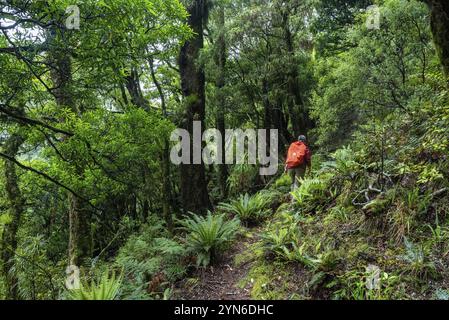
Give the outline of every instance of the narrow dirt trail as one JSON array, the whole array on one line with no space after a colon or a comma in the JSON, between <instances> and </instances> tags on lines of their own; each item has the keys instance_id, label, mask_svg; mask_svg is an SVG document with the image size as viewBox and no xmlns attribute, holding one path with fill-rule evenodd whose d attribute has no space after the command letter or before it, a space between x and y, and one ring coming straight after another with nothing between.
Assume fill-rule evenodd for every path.
<instances>
[{"instance_id":1,"label":"narrow dirt trail","mask_svg":"<svg viewBox=\"0 0 449 320\"><path fill-rule=\"evenodd\" d=\"M186 279L180 282L175 289L175 295L176 299L193 300L246 300L251 299L250 294L250 285L243 288L239 287L239 283L247 276L251 267L252 261L245 262L236 266L235 261L236 256L245 252L251 244L255 243L258 239L259 230L254 229L250 231L249 236L243 236L236 240L231 247L220 259L213 267L209 267L204 269L200 269L193 274L189 279L197 279L193 281Z\"/></svg>"}]
</instances>

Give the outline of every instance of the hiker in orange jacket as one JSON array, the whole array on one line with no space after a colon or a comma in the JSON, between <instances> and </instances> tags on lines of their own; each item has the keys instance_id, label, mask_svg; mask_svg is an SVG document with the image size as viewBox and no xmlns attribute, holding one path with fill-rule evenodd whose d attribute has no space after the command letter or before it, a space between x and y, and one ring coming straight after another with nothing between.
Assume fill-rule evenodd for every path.
<instances>
[{"instance_id":1,"label":"hiker in orange jacket","mask_svg":"<svg viewBox=\"0 0 449 320\"><path fill-rule=\"evenodd\" d=\"M285 171L284 169L285 174L288 171L292 179L292 191L296 189L299 185L299 179L304 177L308 168L310 174L311 171L311 152L309 148L306 143L307 139L304 135L300 135L297 142L292 143L289 148L286 160Z\"/></svg>"}]
</instances>

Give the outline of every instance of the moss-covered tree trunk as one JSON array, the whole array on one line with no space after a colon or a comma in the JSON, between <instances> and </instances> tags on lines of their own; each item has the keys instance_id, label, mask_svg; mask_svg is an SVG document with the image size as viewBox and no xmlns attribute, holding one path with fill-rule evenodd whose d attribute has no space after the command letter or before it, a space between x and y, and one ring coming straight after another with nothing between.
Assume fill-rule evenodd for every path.
<instances>
[{"instance_id":1,"label":"moss-covered tree trunk","mask_svg":"<svg viewBox=\"0 0 449 320\"><path fill-rule=\"evenodd\" d=\"M9 214L10 212L11 220L3 229L1 246L1 259L0 264L2 273L5 277L6 298L12 300L18 300L18 280L16 274L12 270L14 263L14 258L17 247L17 233L24 208L24 200L19 187L18 178L16 171L16 166L12 161L6 160L4 169L5 177L5 187L10 207ZM19 151L20 146L23 144L24 140L21 135L13 133L7 140L5 144L5 154L11 158L15 158Z\"/></svg>"},{"instance_id":2,"label":"moss-covered tree trunk","mask_svg":"<svg viewBox=\"0 0 449 320\"><path fill-rule=\"evenodd\" d=\"M203 67L199 61L200 50L203 48L203 24L206 14L206 1L202 0L192 0L187 9L189 14L188 23L195 34L191 39L185 42L181 49L179 60L181 83L185 106L185 112L182 125L190 134L191 164L181 164L181 195L184 210L199 213L205 213L211 205L208 193L205 172L205 167L202 158L198 163L194 164L193 157L195 150L199 150L201 146L194 147L193 127L194 121L200 122L204 131L205 107L205 76Z\"/></svg>"},{"instance_id":3,"label":"moss-covered tree trunk","mask_svg":"<svg viewBox=\"0 0 449 320\"><path fill-rule=\"evenodd\" d=\"M447 79L449 84L449 0L427 0L431 7L431 27L435 44Z\"/></svg>"},{"instance_id":4,"label":"moss-covered tree trunk","mask_svg":"<svg viewBox=\"0 0 449 320\"><path fill-rule=\"evenodd\" d=\"M293 135L288 129L288 122L283 111L283 96L277 95L276 102L273 106L272 111L272 120L274 124L274 128L277 128L279 131L279 144L280 148L279 150L280 154L285 154L287 150L286 149L292 140Z\"/></svg>"},{"instance_id":5,"label":"moss-covered tree trunk","mask_svg":"<svg viewBox=\"0 0 449 320\"><path fill-rule=\"evenodd\" d=\"M225 9L222 3L218 8L218 19L217 23L219 32L216 42L216 48L215 61L218 71L216 82L217 92L217 110L216 121L217 127L223 138L225 135L225 128L226 97L225 94L224 89L226 82L226 62L227 58L225 32ZM226 198L228 192L227 188L228 170L227 166L223 160L223 164L219 165L218 172L218 180L222 199ZM225 153L225 143L222 144L221 153L224 160Z\"/></svg>"},{"instance_id":6,"label":"moss-covered tree trunk","mask_svg":"<svg viewBox=\"0 0 449 320\"><path fill-rule=\"evenodd\" d=\"M299 80L299 73L297 67L297 62L295 56L295 49L293 43L293 36L290 27L290 14L287 7L282 9L282 19L283 39L287 53L286 57L288 60L286 78L288 95L287 96L287 103L288 109L292 123L293 132L296 138L301 134L307 134L309 123L309 118L302 95Z\"/></svg>"},{"instance_id":7,"label":"moss-covered tree trunk","mask_svg":"<svg viewBox=\"0 0 449 320\"><path fill-rule=\"evenodd\" d=\"M130 72L128 76L125 79L125 84L129 94L130 94L131 100L131 101L134 105L139 107L147 111L149 111L150 107L150 105L148 101L144 96L141 89L139 73L135 67L133 67Z\"/></svg>"},{"instance_id":8,"label":"moss-covered tree trunk","mask_svg":"<svg viewBox=\"0 0 449 320\"><path fill-rule=\"evenodd\" d=\"M68 260L70 265L79 265L82 259L91 253L90 228L90 213L86 206L85 201L81 199L76 195L69 193L68 198L69 239L68 248ZM53 50L49 54L49 58L51 65L51 76L54 89L53 91L58 108L70 108L75 113L81 115L82 111L77 107L73 97L72 87L72 80L71 59L70 55L62 51ZM81 173L81 168L78 168L78 173Z\"/></svg>"},{"instance_id":9,"label":"moss-covered tree trunk","mask_svg":"<svg viewBox=\"0 0 449 320\"><path fill-rule=\"evenodd\" d=\"M266 135L267 148L268 146L269 148L270 139L270 135L269 131L272 127L272 107L269 94L270 89L269 86L268 80L265 76L262 80L262 90L261 88L262 96L262 100L264 109L263 122L263 127L267 130Z\"/></svg>"}]
</instances>

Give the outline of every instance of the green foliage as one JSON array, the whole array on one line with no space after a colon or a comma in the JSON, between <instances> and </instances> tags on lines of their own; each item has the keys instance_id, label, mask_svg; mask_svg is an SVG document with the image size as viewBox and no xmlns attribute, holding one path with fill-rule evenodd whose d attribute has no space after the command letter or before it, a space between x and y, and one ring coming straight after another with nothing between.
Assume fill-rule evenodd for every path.
<instances>
[{"instance_id":1,"label":"green foliage","mask_svg":"<svg viewBox=\"0 0 449 320\"><path fill-rule=\"evenodd\" d=\"M1 214L0 215L0 237L2 234L3 227L11 222L11 216L7 213L3 213Z\"/></svg>"},{"instance_id":2,"label":"green foliage","mask_svg":"<svg viewBox=\"0 0 449 320\"><path fill-rule=\"evenodd\" d=\"M218 207L219 209L236 215L240 220L246 224L257 224L261 222L267 218L270 213L270 209L266 207L270 204L270 198L269 198L261 193L259 193L252 197L248 194L242 195L237 199L232 201L229 203L220 203Z\"/></svg>"},{"instance_id":3,"label":"green foliage","mask_svg":"<svg viewBox=\"0 0 449 320\"><path fill-rule=\"evenodd\" d=\"M58 299L60 292L63 290L65 265L58 261L56 263L49 258L48 250L52 248L43 234L35 236L31 236L28 234L21 240L19 249L16 251L14 267L9 271L17 274L19 285L19 295L21 299L30 300L37 300Z\"/></svg>"},{"instance_id":4,"label":"green foliage","mask_svg":"<svg viewBox=\"0 0 449 320\"><path fill-rule=\"evenodd\" d=\"M245 277L239 282L238 286L241 288L249 288L250 292L251 298L257 300L284 300L289 299L289 295L293 291L297 284L289 281L292 272L286 270L285 265L281 262L273 261L275 262L257 261L253 266Z\"/></svg>"},{"instance_id":5,"label":"green foliage","mask_svg":"<svg viewBox=\"0 0 449 320\"><path fill-rule=\"evenodd\" d=\"M282 259L286 261L291 261L295 260L295 252L301 251L298 246L300 239L300 235L298 227L296 224L292 224L292 225L269 230L268 230L262 234L262 242L265 249L268 254L273 254L277 257Z\"/></svg>"},{"instance_id":6,"label":"green foliage","mask_svg":"<svg viewBox=\"0 0 449 320\"><path fill-rule=\"evenodd\" d=\"M80 288L78 289L69 290L66 297L70 300L114 300L118 296L123 277L122 274L116 275L115 271L109 272L109 270L106 270L97 281L93 280L89 283L80 283Z\"/></svg>"},{"instance_id":7,"label":"green foliage","mask_svg":"<svg viewBox=\"0 0 449 320\"><path fill-rule=\"evenodd\" d=\"M296 200L296 205L301 208L304 212L308 212L311 207L316 207L317 203L326 199L326 191L328 191L328 184L325 178L321 177L317 177L315 178L305 178L300 181L300 186L291 193L292 197Z\"/></svg>"},{"instance_id":8,"label":"green foliage","mask_svg":"<svg viewBox=\"0 0 449 320\"><path fill-rule=\"evenodd\" d=\"M426 184L443 180L444 178L443 174L434 166L424 166L424 167L418 178L418 179L417 183L423 185L421 184Z\"/></svg>"},{"instance_id":9,"label":"green foliage","mask_svg":"<svg viewBox=\"0 0 449 320\"><path fill-rule=\"evenodd\" d=\"M434 49L431 44L432 38L427 10L424 4L418 1L390 0L380 4L381 26L379 30L367 30L365 22L366 17L363 13L345 36L345 41L354 45L343 52L335 55L322 57L317 61L315 70L318 84L312 98L312 117L316 119L319 125L315 131L319 137L318 142L325 149L330 150L350 140L352 135L361 125L372 123L374 119L384 120L388 114L393 114L396 119L403 116L407 118L416 110L422 109L423 101L432 101L441 90L428 75L440 72ZM371 145L376 143L382 138L378 137L367 142Z\"/></svg>"},{"instance_id":10,"label":"green foliage","mask_svg":"<svg viewBox=\"0 0 449 320\"><path fill-rule=\"evenodd\" d=\"M194 66L204 66L206 82L204 128L213 128L223 113L226 128L279 128L279 150L284 150L300 128L306 132L313 152L312 172L290 196L290 176L260 177L259 165L229 165L228 185L230 197L218 205L219 214L181 216L178 170L166 159L170 152L169 136L175 127L186 126L186 103L201 102L198 92L185 98L177 65L180 47L195 34L188 26L187 1L172 0L86 0L78 3L81 11L80 32L64 28L69 0L51 1L8 1L8 20L17 22L26 17L26 23L11 24L0 36L0 121L2 128L0 151L5 154L10 136L17 134L24 139L13 158L23 164L7 172L3 160L0 164L0 250L11 253L13 265L0 273L0 298L6 298L9 276L17 283L18 299L64 299L64 272L67 262L67 243L74 238L67 214L79 211L80 270L123 270L122 274L87 275L81 289L66 293L70 299L170 299L177 296L176 283L187 276L186 285L201 285L202 277L189 273L191 265L204 266L212 265L238 234L240 221L245 224L249 245L233 259L239 267L251 269L242 282L256 299L306 298L367 299L428 298L447 299L447 263L449 232L447 190L449 186L449 111L447 82L433 44L429 11L423 0L375 0L381 11L381 29L368 31L366 24L368 0L258 1L237 1L213 4L202 1L207 40L198 60L183 70L195 71ZM375 262L382 269L379 289L367 290L364 266ZM218 198L217 165L208 165L205 171L212 200ZM13 187L25 205L20 214L11 209L17 203L4 182L8 180L18 183ZM21 221L12 238L4 237L14 221ZM178 216L181 228L172 230L171 217ZM219 15L224 8L224 24Z\"/></svg>"},{"instance_id":11,"label":"green foliage","mask_svg":"<svg viewBox=\"0 0 449 320\"><path fill-rule=\"evenodd\" d=\"M400 259L407 263L407 269L414 275L426 279L430 277L434 277L436 274L435 266L432 262L428 260L426 249L421 245L415 244L405 237L404 240L405 250L405 254L400 256Z\"/></svg>"},{"instance_id":12,"label":"green foliage","mask_svg":"<svg viewBox=\"0 0 449 320\"><path fill-rule=\"evenodd\" d=\"M233 167L231 171L227 181L229 188L230 193L235 195L236 194L247 193L255 189L255 182L258 175L259 170L257 166L244 164L245 165L237 165Z\"/></svg>"},{"instance_id":13,"label":"green foliage","mask_svg":"<svg viewBox=\"0 0 449 320\"><path fill-rule=\"evenodd\" d=\"M260 198L260 200L264 200L271 204L278 202L280 198L284 195L283 192L276 189L275 189L269 188L271 189L265 189L258 192L255 196Z\"/></svg>"},{"instance_id":14,"label":"green foliage","mask_svg":"<svg viewBox=\"0 0 449 320\"><path fill-rule=\"evenodd\" d=\"M311 30L317 42L316 49L319 53L325 56L339 53L346 48L351 46L351 44L347 38L347 33L355 22L357 14L360 10L364 10L373 2L369 0L354 0L350 1L342 0L319 0L314 2L314 8L316 13L312 18L312 23Z\"/></svg>"},{"instance_id":15,"label":"green foliage","mask_svg":"<svg viewBox=\"0 0 449 320\"><path fill-rule=\"evenodd\" d=\"M281 220L273 224L268 225L267 229L261 234L261 243L265 251L266 257L273 257L282 261L289 262L298 262L308 267L314 268L317 262L317 261L308 255L305 250L308 244L304 242L298 225L299 221L296 217L285 214L281 216Z\"/></svg>"},{"instance_id":16,"label":"green foliage","mask_svg":"<svg viewBox=\"0 0 449 320\"><path fill-rule=\"evenodd\" d=\"M148 74L142 76L143 70L148 70L148 57L168 61L178 55L179 46L193 34L187 24L187 12L179 0L138 0L134 1L112 0L105 1L89 0L79 2L81 31L68 29L65 24L69 15L67 7L75 3L65 0L34 2L16 1L8 3L8 20L18 21L27 16L28 23L14 23L7 33L0 35L0 47L28 48L19 55L12 55L2 51L0 55L0 78L1 114L2 139L0 147L4 153L4 140L17 131L25 140L15 158L32 169L23 170L16 166L17 176L12 174L18 185L17 191L26 205L17 220L21 222L17 232L7 247L18 244L11 273L18 282L19 299L58 299L67 259L67 245L70 237L68 214L71 210L67 195L75 196L80 204L80 242L86 247L79 263L82 268L90 262L114 257L128 235L136 230L136 226L144 223L149 211L148 202L156 212L164 200L161 191L162 180L161 159L165 142L173 127L173 123L163 116L154 95L159 93L156 88L150 89ZM127 86L134 70L140 79L133 79L144 100L151 101L146 107L138 106ZM4 187L5 172L2 160L0 205L3 212L9 210L10 202ZM172 73L167 83L177 82ZM12 117L6 115L4 110L15 112ZM125 216L132 221L124 227Z\"/></svg>"},{"instance_id":17,"label":"green foliage","mask_svg":"<svg viewBox=\"0 0 449 320\"><path fill-rule=\"evenodd\" d=\"M393 202L393 206L389 208L388 216L390 230L394 240L398 243L402 242L404 238L419 227L421 219L427 215L428 209L431 203L432 199L431 195L429 193L421 194L419 188L411 188L409 189L398 189L397 194L397 199Z\"/></svg>"},{"instance_id":18,"label":"green foliage","mask_svg":"<svg viewBox=\"0 0 449 320\"><path fill-rule=\"evenodd\" d=\"M339 220L337 221L346 222L350 219L350 215L352 212L352 208L350 208L343 206L335 206L330 209L329 213L326 217L325 224L328 220L330 224L331 223L334 222L334 218Z\"/></svg>"},{"instance_id":19,"label":"green foliage","mask_svg":"<svg viewBox=\"0 0 449 320\"><path fill-rule=\"evenodd\" d=\"M449 226L442 226L438 221L438 219L436 219L435 227L429 224L427 226L429 229L431 234L431 238L429 239L433 245L437 246L437 247L440 251L441 254L444 255L448 252L444 252L447 247L447 240L449 240Z\"/></svg>"},{"instance_id":20,"label":"green foliage","mask_svg":"<svg viewBox=\"0 0 449 320\"><path fill-rule=\"evenodd\" d=\"M186 271L186 267L182 261L187 254L186 248L180 243L170 238L168 233L164 225L160 220L152 219L141 228L140 232L130 236L125 245L121 247L115 260L115 264L124 271L124 278L120 297L124 299L134 300L151 299L163 292L148 292L149 283L159 274L163 274L164 281L161 283L162 287L168 282L175 281L185 275Z\"/></svg>"},{"instance_id":21,"label":"green foliage","mask_svg":"<svg viewBox=\"0 0 449 320\"><path fill-rule=\"evenodd\" d=\"M332 156L335 162L335 168L337 172L344 176L350 177L354 177L359 167L359 166L355 159L356 155L354 151L349 147L344 147L337 150Z\"/></svg>"},{"instance_id":22,"label":"green foliage","mask_svg":"<svg viewBox=\"0 0 449 320\"><path fill-rule=\"evenodd\" d=\"M331 288L338 286L341 287L333 292L333 299L356 300L389 300L394 299L398 296L400 292L397 287L400 277L383 272L380 273L378 281L378 288L368 289L367 284L367 277L371 276L370 272L348 271L344 275L337 277L338 278L327 286Z\"/></svg>"},{"instance_id":23,"label":"green foliage","mask_svg":"<svg viewBox=\"0 0 449 320\"><path fill-rule=\"evenodd\" d=\"M196 255L197 259L197 266L203 266L205 267L214 262L217 256L235 237L240 227L240 220L236 218L227 221L224 214L213 214L209 211L206 217L204 217L194 214L178 222L181 224L183 230L187 232L186 240L186 245L190 252Z\"/></svg>"},{"instance_id":24,"label":"green foliage","mask_svg":"<svg viewBox=\"0 0 449 320\"><path fill-rule=\"evenodd\" d=\"M291 183L291 180L289 176L290 175L284 174L275 181L274 186L274 187L278 189L284 187L290 187Z\"/></svg>"},{"instance_id":25,"label":"green foliage","mask_svg":"<svg viewBox=\"0 0 449 320\"><path fill-rule=\"evenodd\" d=\"M447 92L444 91L437 95L435 101L436 102L424 104L423 111L428 117L425 126L427 130L425 134L422 138L422 145L425 150L429 150L438 154L441 153L443 154L449 152L449 105L447 101ZM442 78L440 82L445 82Z\"/></svg>"}]
</instances>

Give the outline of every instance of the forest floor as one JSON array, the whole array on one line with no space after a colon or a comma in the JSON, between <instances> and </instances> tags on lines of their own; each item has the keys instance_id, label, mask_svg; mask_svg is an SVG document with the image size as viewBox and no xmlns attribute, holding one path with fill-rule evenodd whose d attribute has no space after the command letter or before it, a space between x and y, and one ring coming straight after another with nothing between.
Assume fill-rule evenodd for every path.
<instances>
[{"instance_id":1,"label":"forest floor","mask_svg":"<svg viewBox=\"0 0 449 320\"><path fill-rule=\"evenodd\" d=\"M248 275L254 261L248 260L242 263L238 261L240 257L245 256L251 246L259 240L260 228L249 229L233 243L231 248L222 255L213 267L201 268L194 272L192 276L181 281L176 286L174 292L175 299L186 300L247 300L251 298L251 280L246 284L242 285L243 281Z\"/></svg>"}]
</instances>

